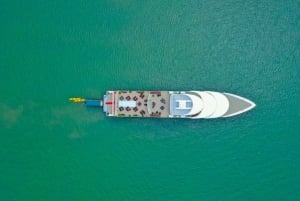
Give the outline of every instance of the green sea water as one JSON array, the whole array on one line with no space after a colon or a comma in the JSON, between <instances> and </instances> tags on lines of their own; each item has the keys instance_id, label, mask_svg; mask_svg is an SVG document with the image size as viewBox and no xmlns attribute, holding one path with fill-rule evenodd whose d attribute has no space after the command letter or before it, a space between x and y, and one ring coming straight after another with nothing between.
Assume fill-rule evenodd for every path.
<instances>
[{"instance_id":1,"label":"green sea water","mask_svg":"<svg viewBox=\"0 0 300 201\"><path fill-rule=\"evenodd\" d=\"M1 0L0 5L0 190L0 201L95 201L154 200L179 201L200 200L211 201L286 200L295 201L300 199L300 0L252 0L246 1L238 0L212 1L188 0L143 1L129 0L96 0L35 1ZM209 120L145 119L106 118L100 110L69 103L67 99L74 96L101 98L105 91L114 89L171 90L210 90L230 92L250 99L258 105L254 110L234 118Z\"/></svg>"}]
</instances>

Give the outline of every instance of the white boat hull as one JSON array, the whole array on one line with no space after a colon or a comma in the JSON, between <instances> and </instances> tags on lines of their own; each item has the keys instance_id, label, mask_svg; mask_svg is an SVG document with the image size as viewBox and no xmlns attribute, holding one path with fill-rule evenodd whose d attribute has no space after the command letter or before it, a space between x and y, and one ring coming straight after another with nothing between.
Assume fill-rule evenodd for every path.
<instances>
[{"instance_id":1,"label":"white boat hull","mask_svg":"<svg viewBox=\"0 0 300 201\"><path fill-rule=\"evenodd\" d=\"M103 109L107 116L124 117L145 117L168 118L179 118L202 119L224 118L239 115L252 109L256 106L255 103L247 99L233 94L210 91L128 91L120 90L118 91L107 91L103 101Z\"/></svg>"}]
</instances>

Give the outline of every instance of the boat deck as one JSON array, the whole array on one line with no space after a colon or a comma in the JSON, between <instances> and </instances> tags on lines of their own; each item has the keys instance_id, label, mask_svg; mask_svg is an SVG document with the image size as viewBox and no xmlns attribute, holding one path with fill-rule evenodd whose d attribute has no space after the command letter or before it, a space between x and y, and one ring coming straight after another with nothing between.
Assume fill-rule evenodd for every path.
<instances>
[{"instance_id":1,"label":"boat deck","mask_svg":"<svg viewBox=\"0 0 300 201\"><path fill-rule=\"evenodd\" d=\"M106 95L106 99L104 104L108 105L107 106L107 111L109 116L128 117L153 117L162 118L169 117L170 111L170 106L169 104L170 100L170 96L168 91L108 91Z\"/></svg>"}]
</instances>

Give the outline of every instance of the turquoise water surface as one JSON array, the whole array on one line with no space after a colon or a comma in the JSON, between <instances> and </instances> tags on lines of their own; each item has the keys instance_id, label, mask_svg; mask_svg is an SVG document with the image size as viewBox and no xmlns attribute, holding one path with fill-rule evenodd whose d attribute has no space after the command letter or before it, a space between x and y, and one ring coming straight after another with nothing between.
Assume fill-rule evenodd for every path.
<instances>
[{"instance_id":1,"label":"turquoise water surface","mask_svg":"<svg viewBox=\"0 0 300 201\"><path fill-rule=\"evenodd\" d=\"M280 200L300 200L300 37L300 2L296 0L275 0L257 1L228 0L222 1L171 0L161 1L108 0L36 1L2 0L0 8L1 29L0 34L0 161L0 201L61 201L111 200L115 201L134 200L174 201L201 200L217 201ZM67 102L69 97L75 96L100 98L106 90L116 89L169 90L210 90L230 92L253 100L257 105L255 109L238 117L212 120L144 119L106 118L102 111Z\"/></svg>"}]
</instances>

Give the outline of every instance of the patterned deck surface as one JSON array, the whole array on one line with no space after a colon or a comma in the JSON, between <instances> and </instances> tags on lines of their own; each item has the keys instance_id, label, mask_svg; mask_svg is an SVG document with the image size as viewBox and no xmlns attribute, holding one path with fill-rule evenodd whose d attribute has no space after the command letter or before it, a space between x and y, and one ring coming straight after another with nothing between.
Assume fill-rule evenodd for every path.
<instances>
[{"instance_id":1,"label":"patterned deck surface","mask_svg":"<svg viewBox=\"0 0 300 201\"><path fill-rule=\"evenodd\" d=\"M113 94L109 94L108 101L112 101L111 107L109 107L113 115L113 116L126 117L169 117L170 112L169 99L169 91L113 91ZM119 101L135 101L136 105L135 107L125 107L119 106Z\"/></svg>"}]
</instances>

